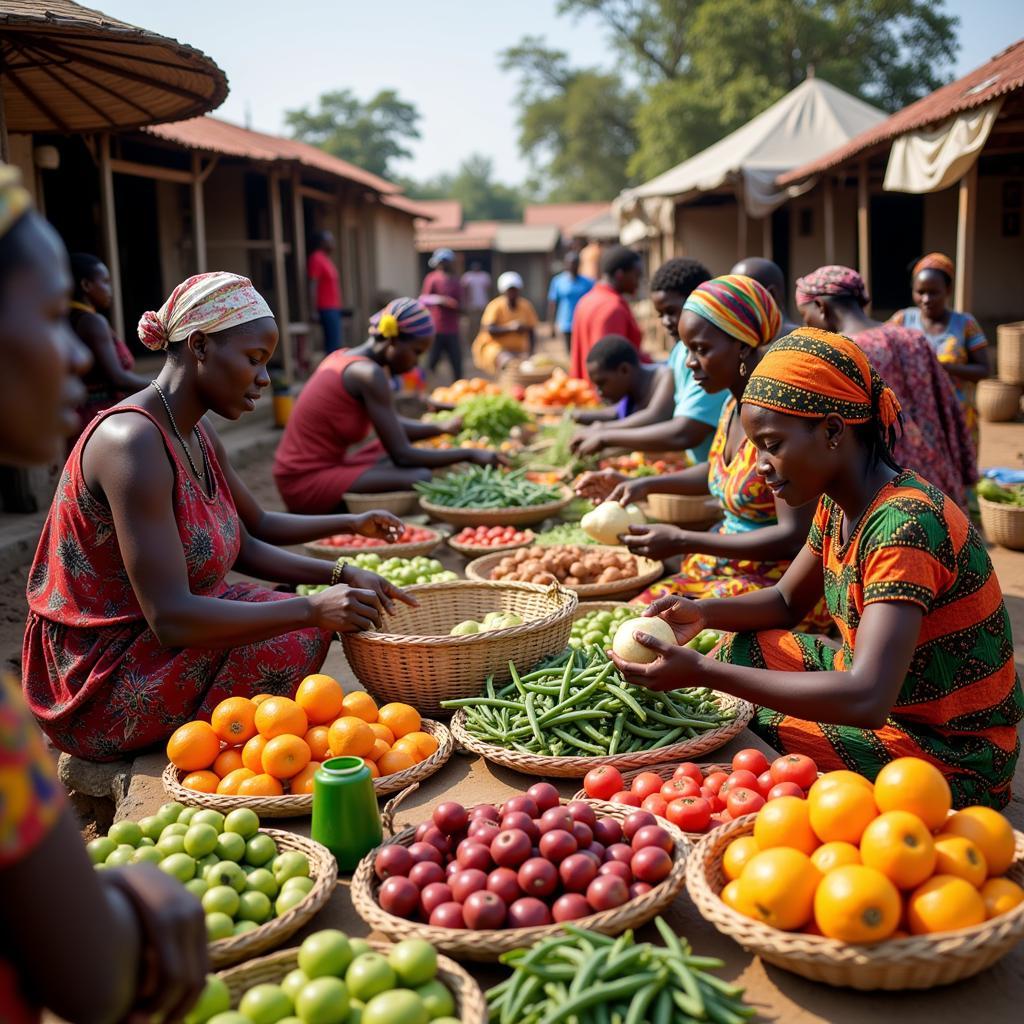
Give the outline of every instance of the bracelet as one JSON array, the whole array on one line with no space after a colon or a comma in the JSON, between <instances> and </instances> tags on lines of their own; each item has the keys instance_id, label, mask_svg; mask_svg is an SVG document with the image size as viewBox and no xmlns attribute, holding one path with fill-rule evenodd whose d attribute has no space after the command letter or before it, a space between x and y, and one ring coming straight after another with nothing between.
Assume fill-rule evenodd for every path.
<instances>
[{"instance_id":1,"label":"bracelet","mask_svg":"<svg viewBox=\"0 0 1024 1024\"><path fill-rule=\"evenodd\" d=\"M343 578L343 574L347 564L343 558L338 558L335 563L331 576L330 581L331 586L337 585L341 583Z\"/></svg>"}]
</instances>

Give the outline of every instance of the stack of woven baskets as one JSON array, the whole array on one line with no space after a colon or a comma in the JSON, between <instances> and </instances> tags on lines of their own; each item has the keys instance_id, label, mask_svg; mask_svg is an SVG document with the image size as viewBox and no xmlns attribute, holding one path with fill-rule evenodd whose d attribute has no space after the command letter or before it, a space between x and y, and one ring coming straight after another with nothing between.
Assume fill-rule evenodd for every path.
<instances>
[{"instance_id":1,"label":"stack of woven baskets","mask_svg":"<svg viewBox=\"0 0 1024 1024\"><path fill-rule=\"evenodd\" d=\"M998 378L980 381L977 387L976 398L979 415L982 420L988 422L1002 422L1014 420L1020 411L1020 402L1024 387L1024 321L1007 324L997 327L998 349Z\"/></svg>"}]
</instances>

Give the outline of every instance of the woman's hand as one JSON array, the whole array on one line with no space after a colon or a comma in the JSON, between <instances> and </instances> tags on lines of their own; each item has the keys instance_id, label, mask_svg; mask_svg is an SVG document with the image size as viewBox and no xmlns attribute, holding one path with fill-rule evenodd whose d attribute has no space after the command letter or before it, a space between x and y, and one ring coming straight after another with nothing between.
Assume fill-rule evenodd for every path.
<instances>
[{"instance_id":1,"label":"woman's hand","mask_svg":"<svg viewBox=\"0 0 1024 1024\"><path fill-rule=\"evenodd\" d=\"M621 483L616 486L609 496L607 500L617 501L623 506L643 500L655 489L654 481L658 478L652 477L638 478L624 477Z\"/></svg>"},{"instance_id":2,"label":"woman's hand","mask_svg":"<svg viewBox=\"0 0 1024 1024\"><path fill-rule=\"evenodd\" d=\"M436 425L446 434L457 434L462 430L463 424L463 417L457 415Z\"/></svg>"},{"instance_id":3,"label":"woman's hand","mask_svg":"<svg viewBox=\"0 0 1024 1024\"><path fill-rule=\"evenodd\" d=\"M667 524L647 524L642 526L631 525L627 533L623 535L623 543L634 554L658 560L689 552L691 546L690 533L675 526Z\"/></svg>"},{"instance_id":4,"label":"woman's hand","mask_svg":"<svg viewBox=\"0 0 1024 1024\"><path fill-rule=\"evenodd\" d=\"M605 446L599 430L591 428L577 432L570 441L570 448L578 457L588 457L597 454Z\"/></svg>"},{"instance_id":5,"label":"woman's hand","mask_svg":"<svg viewBox=\"0 0 1024 1024\"><path fill-rule=\"evenodd\" d=\"M510 464L508 458L502 453L485 449L472 449L470 454L466 461L468 461L480 466L493 466L508 467Z\"/></svg>"},{"instance_id":6,"label":"woman's hand","mask_svg":"<svg viewBox=\"0 0 1024 1024\"><path fill-rule=\"evenodd\" d=\"M681 646L686 644L702 631L706 626L706 622L696 601L690 598L674 595L667 595L651 603L644 612L644 617L660 617L672 627L677 643Z\"/></svg>"},{"instance_id":7,"label":"woman's hand","mask_svg":"<svg viewBox=\"0 0 1024 1024\"><path fill-rule=\"evenodd\" d=\"M314 612L315 623L319 628L340 632L354 632L378 627L381 620L381 602L375 590L356 589L346 585L336 585L309 596Z\"/></svg>"},{"instance_id":8,"label":"woman's hand","mask_svg":"<svg viewBox=\"0 0 1024 1024\"><path fill-rule=\"evenodd\" d=\"M627 662L611 651L610 657L628 682L658 691L666 691L688 686L701 685L701 672L705 664L705 657L686 647L669 644L643 632L638 628L634 633L638 643L658 653L658 658L650 664Z\"/></svg>"},{"instance_id":9,"label":"woman's hand","mask_svg":"<svg viewBox=\"0 0 1024 1024\"><path fill-rule=\"evenodd\" d=\"M394 610L394 600L400 600L413 607L418 606L418 601L413 597L384 578L371 571L359 568L351 564L346 564L341 575L342 582L358 590L369 591L375 594L380 604L384 610L390 613Z\"/></svg>"},{"instance_id":10,"label":"woman's hand","mask_svg":"<svg viewBox=\"0 0 1024 1024\"><path fill-rule=\"evenodd\" d=\"M607 499L620 484L629 479L625 475L612 470L598 470L583 473L573 484L575 492L578 496L597 502L601 502Z\"/></svg>"},{"instance_id":11,"label":"woman's hand","mask_svg":"<svg viewBox=\"0 0 1024 1024\"><path fill-rule=\"evenodd\" d=\"M352 528L353 532L362 536L382 539L389 543L395 543L401 536L405 528L404 523L392 513L381 510L374 510L352 517Z\"/></svg>"}]
</instances>

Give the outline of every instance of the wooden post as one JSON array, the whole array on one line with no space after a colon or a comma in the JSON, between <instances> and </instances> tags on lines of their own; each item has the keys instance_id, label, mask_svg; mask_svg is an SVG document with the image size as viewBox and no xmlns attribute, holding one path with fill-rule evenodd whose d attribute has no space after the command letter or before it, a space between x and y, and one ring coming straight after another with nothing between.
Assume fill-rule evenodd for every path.
<instances>
[{"instance_id":1,"label":"wooden post","mask_svg":"<svg viewBox=\"0 0 1024 1024\"><path fill-rule=\"evenodd\" d=\"M0 162L9 163L9 144L6 120L6 115L4 97L4 84L2 74L0 74Z\"/></svg>"},{"instance_id":2,"label":"wooden post","mask_svg":"<svg viewBox=\"0 0 1024 1024\"><path fill-rule=\"evenodd\" d=\"M858 171L858 197L857 220L858 255L859 271L869 295L871 294L870 219L869 171L866 157L859 162Z\"/></svg>"},{"instance_id":3,"label":"wooden post","mask_svg":"<svg viewBox=\"0 0 1024 1024\"><path fill-rule=\"evenodd\" d=\"M113 297L112 309L114 330L121 337L125 337L125 328L116 219L115 201L110 150L110 135L102 132L98 137L102 226L106 261L111 277Z\"/></svg>"},{"instance_id":4,"label":"wooden post","mask_svg":"<svg viewBox=\"0 0 1024 1024\"><path fill-rule=\"evenodd\" d=\"M824 261L826 265L836 264L835 215L833 183L831 174L826 174L823 179L824 231Z\"/></svg>"},{"instance_id":5,"label":"wooden post","mask_svg":"<svg viewBox=\"0 0 1024 1024\"><path fill-rule=\"evenodd\" d=\"M280 185L280 173L274 169L268 173L268 182L271 222L271 240L273 251L273 270L276 312L278 327L283 344L283 360L286 383L290 384L294 383L294 355L289 327L290 323L288 294Z\"/></svg>"},{"instance_id":6,"label":"wooden post","mask_svg":"<svg viewBox=\"0 0 1024 1024\"><path fill-rule=\"evenodd\" d=\"M738 187L736 192L737 214L737 261L744 259L747 255L748 239L748 219L746 210L743 199L742 187Z\"/></svg>"},{"instance_id":7,"label":"wooden post","mask_svg":"<svg viewBox=\"0 0 1024 1024\"><path fill-rule=\"evenodd\" d=\"M192 169L193 179L191 185L192 213L193 221L193 244L195 252L196 273L206 273L208 266L205 217L204 190L201 163L201 156L197 153L192 153Z\"/></svg>"},{"instance_id":8,"label":"wooden post","mask_svg":"<svg viewBox=\"0 0 1024 1024\"><path fill-rule=\"evenodd\" d=\"M957 310L969 310L973 302L973 286L977 195L977 161L960 180L959 185L956 252L956 270L954 303Z\"/></svg>"},{"instance_id":9,"label":"wooden post","mask_svg":"<svg viewBox=\"0 0 1024 1024\"><path fill-rule=\"evenodd\" d=\"M300 173L297 166L293 167L291 180L292 192L293 245L296 286L296 292L298 299L298 318L303 322L309 322L312 312L308 308L309 289L306 274L306 243L303 199Z\"/></svg>"},{"instance_id":10,"label":"wooden post","mask_svg":"<svg viewBox=\"0 0 1024 1024\"><path fill-rule=\"evenodd\" d=\"M769 260L773 259L773 214L771 212L761 220L762 230L762 257Z\"/></svg>"}]
</instances>

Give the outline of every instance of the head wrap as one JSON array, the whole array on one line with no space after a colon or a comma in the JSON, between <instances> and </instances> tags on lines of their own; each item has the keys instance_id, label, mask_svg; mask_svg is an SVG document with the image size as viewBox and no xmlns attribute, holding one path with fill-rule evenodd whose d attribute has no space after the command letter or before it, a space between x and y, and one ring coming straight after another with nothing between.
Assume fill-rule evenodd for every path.
<instances>
[{"instance_id":1,"label":"head wrap","mask_svg":"<svg viewBox=\"0 0 1024 1024\"><path fill-rule=\"evenodd\" d=\"M434 251L427 264L432 268L436 268L441 262L454 262L454 252L449 248L439 248Z\"/></svg>"},{"instance_id":2,"label":"head wrap","mask_svg":"<svg viewBox=\"0 0 1024 1024\"><path fill-rule=\"evenodd\" d=\"M861 348L843 335L808 327L798 329L771 345L751 374L742 398L742 402L786 414L817 419L836 412L849 424L859 424L874 420L891 451L896 439L897 426L902 423L900 404L893 391L876 373Z\"/></svg>"},{"instance_id":3,"label":"head wrap","mask_svg":"<svg viewBox=\"0 0 1024 1024\"><path fill-rule=\"evenodd\" d=\"M862 306L867 304L868 298L864 282L860 274L854 269L839 265L825 265L796 281L796 301L799 306L810 304L817 297L844 296L853 298Z\"/></svg>"},{"instance_id":4,"label":"head wrap","mask_svg":"<svg viewBox=\"0 0 1024 1024\"><path fill-rule=\"evenodd\" d=\"M226 272L211 272L190 277L174 289L159 311L147 311L141 317L138 326L138 337L146 347L152 350L166 349L169 345L183 340L196 330L210 334L273 315L268 305L249 279Z\"/></svg>"},{"instance_id":5,"label":"head wrap","mask_svg":"<svg viewBox=\"0 0 1024 1024\"><path fill-rule=\"evenodd\" d=\"M13 226L32 206L31 194L21 184L20 172L14 167L0 163L0 237L6 234Z\"/></svg>"},{"instance_id":6,"label":"head wrap","mask_svg":"<svg viewBox=\"0 0 1024 1024\"><path fill-rule=\"evenodd\" d=\"M922 271L931 269L939 271L944 274L952 281L955 275L955 264L949 257L942 253L934 252L926 255L916 262L913 268L912 276L916 277Z\"/></svg>"},{"instance_id":7,"label":"head wrap","mask_svg":"<svg viewBox=\"0 0 1024 1024\"><path fill-rule=\"evenodd\" d=\"M372 334L388 339L398 338L401 334L407 337L428 337L434 333L434 325L428 310L416 299L404 297L392 300L387 305L372 316L370 320L370 330Z\"/></svg>"},{"instance_id":8,"label":"head wrap","mask_svg":"<svg viewBox=\"0 0 1024 1024\"><path fill-rule=\"evenodd\" d=\"M521 290L523 287L523 280L520 274L514 271L506 271L499 276L497 283L497 288L500 294L513 287Z\"/></svg>"},{"instance_id":9,"label":"head wrap","mask_svg":"<svg viewBox=\"0 0 1024 1024\"><path fill-rule=\"evenodd\" d=\"M752 278L740 275L724 275L698 285L687 299L683 307L707 320L736 340L755 348L770 343L781 328L781 314L775 301L764 287Z\"/></svg>"}]
</instances>

